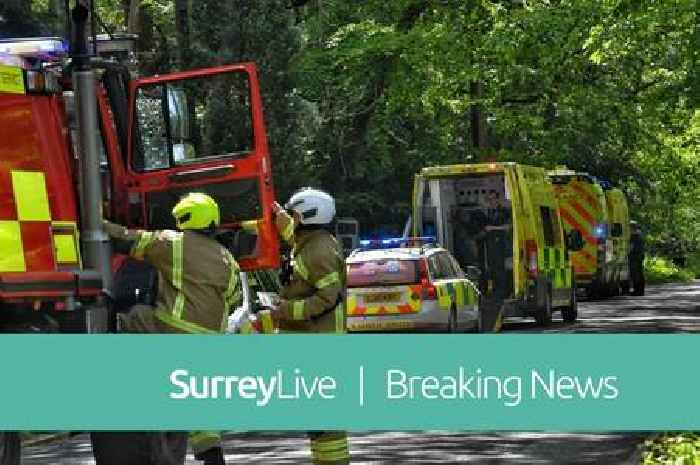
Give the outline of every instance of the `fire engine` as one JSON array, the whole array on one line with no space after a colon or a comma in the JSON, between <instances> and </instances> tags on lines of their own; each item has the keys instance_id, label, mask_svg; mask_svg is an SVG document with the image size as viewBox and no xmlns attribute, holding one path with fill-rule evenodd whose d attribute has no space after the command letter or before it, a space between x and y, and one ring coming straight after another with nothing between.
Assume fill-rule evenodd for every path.
<instances>
[{"instance_id":1,"label":"fire engine","mask_svg":"<svg viewBox=\"0 0 700 465\"><path fill-rule=\"evenodd\" d=\"M185 191L203 191L217 199L222 215L221 238L231 248L244 271L279 267L279 244L271 209L274 190L258 77L254 63L243 63L133 79L125 64L88 53L86 31L87 9L79 3L73 10L74 40L70 49L60 37L0 41L0 327L3 332L103 332L112 330L113 314L125 289L135 291L125 300L144 298L147 288L129 285L129 272L144 272L122 257L114 257L101 225L104 217L130 227L157 229L174 227L170 210ZM7 434L0 434L0 459L18 444ZM118 277L126 286L112 286L112 276Z\"/></svg>"}]
</instances>

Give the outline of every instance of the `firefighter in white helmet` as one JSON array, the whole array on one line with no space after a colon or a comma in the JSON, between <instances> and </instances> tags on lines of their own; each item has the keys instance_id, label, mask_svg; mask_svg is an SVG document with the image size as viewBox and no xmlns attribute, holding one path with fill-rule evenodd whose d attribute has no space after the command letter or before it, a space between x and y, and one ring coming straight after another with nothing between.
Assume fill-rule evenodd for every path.
<instances>
[{"instance_id":1,"label":"firefighter in white helmet","mask_svg":"<svg viewBox=\"0 0 700 465\"><path fill-rule=\"evenodd\" d=\"M345 333L345 317L344 304L346 279L345 264L342 247L329 231L335 216L335 200L327 193L313 188L305 188L295 192L283 208L278 204L274 205L277 226L282 238L292 246L292 277L280 292L281 301L273 313L281 332L306 333ZM347 433L338 431L309 432L313 464L350 464Z\"/></svg>"}]
</instances>

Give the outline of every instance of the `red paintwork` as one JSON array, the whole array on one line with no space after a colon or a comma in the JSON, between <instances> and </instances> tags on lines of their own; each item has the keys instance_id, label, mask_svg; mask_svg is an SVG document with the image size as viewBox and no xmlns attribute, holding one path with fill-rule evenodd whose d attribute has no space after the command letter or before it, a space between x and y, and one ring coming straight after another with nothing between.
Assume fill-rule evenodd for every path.
<instances>
[{"instance_id":1,"label":"red paintwork","mask_svg":"<svg viewBox=\"0 0 700 465\"><path fill-rule=\"evenodd\" d=\"M172 74L137 80L130 83L129 120L133 121L135 90L141 85L235 71L248 73L250 83L254 139L254 151L248 156L235 159L222 159L146 173L137 173L124 164L124 160L132 158L129 146L128 158L124 156L113 125L111 112L104 90L98 84L98 110L104 132L104 142L110 164L112 191L111 205L105 205L105 214L125 222L129 217L129 194L143 197L142 193L221 182L257 177L262 190L260 197L263 204L263 224L260 229L259 256L241 261L242 269L274 268L279 266L279 243L270 206L274 200L274 190L259 87L255 65L251 63L235 65ZM0 220L16 220L17 216L10 175L11 170L42 171L45 175L52 221L78 222L77 168L74 164L71 142L62 95L23 95L0 93ZM96 296L101 290L93 288L79 288L75 273L68 271L58 271L54 256L50 222L29 222L21 225L27 273L0 273L0 301L11 302L32 299L56 300L71 296ZM181 171L234 164L235 169L226 176L173 185L167 176ZM71 289L57 290L48 285L44 288L17 291L2 288L2 284L19 280L38 284L64 281L72 283Z\"/></svg>"},{"instance_id":2,"label":"red paintwork","mask_svg":"<svg viewBox=\"0 0 700 465\"><path fill-rule=\"evenodd\" d=\"M234 159L227 158L204 161L200 163L143 173L132 171L130 162L123 178L115 180L121 184L116 190L121 192L141 195L148 192L168 190L172 187L195 187L204 184L254 178L258 178L261 189L260 197L263 205L263 224L259 232L259 255L253 258L242 258L239 264L243 270L280 267L279 240L275 228L271 206L275 199L270 158L263 115L262 102L255 63L242 63L198 70L187 71L135 80L130 82L129 125L131 129L135 118L135 98L138 88L142 86L185 79L198 78L233 72L243 72L248 75L250 86L253 129L253 151L247 156ZM233 165L234 169L226 176L187 183L172 183L169 179L170 175L199 168L221 167ZM129 206L128 197L120 197L121 201L116 203L118 217L129 218L128 210ZM133 141L130 133L128 159L133 160ZM145 202L141 202L141 218L147 218ZM149 228L148 224L131 226L139 226ZM238 227L234 224L223 226Z\"/></svg>"}]
</instances>

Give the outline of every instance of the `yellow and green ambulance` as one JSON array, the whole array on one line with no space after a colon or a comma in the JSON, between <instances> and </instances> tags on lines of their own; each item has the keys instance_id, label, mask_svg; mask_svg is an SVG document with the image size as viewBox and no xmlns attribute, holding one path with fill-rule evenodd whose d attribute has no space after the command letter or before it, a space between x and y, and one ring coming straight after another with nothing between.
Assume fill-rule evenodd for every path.
<instances>
[{"instance_id":1,"label":"yellow and green ambulance","mask_svg":"<svg viewBox=\"0 0 700 465\"><path fill-rule=\"evenodd\" d=\"M416 175L414 184L412 221L413 233L420 236L435 236L440 244L454 254L461 267L471 276L478 279L484 305L480 307L480 316L497 330L503 317L518 316L534 316L539 325L547 325L551 322L553 309L561 309L564 321L575 321L577 317L576 285L569 251L581 246L581 237L577 233L566 235L563 228L553 187L547 178L545 169L509 162L425 167Z\"/></svg>"}]
</instances>

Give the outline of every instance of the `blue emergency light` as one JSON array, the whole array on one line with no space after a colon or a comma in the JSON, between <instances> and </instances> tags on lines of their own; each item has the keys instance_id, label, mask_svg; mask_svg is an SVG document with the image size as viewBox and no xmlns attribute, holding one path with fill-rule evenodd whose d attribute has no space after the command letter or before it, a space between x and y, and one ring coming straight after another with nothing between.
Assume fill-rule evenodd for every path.
<instances>
[{"instance_id":1,"label":"blue emergency light","mask_svg":"<svg viewBox=\"0 0 700 465\"><path fill-rule=\"evenodd\" d=\"M418 237L402 237L378 239L365 239L359 241L360 246L365 249L377 249L401 247L425 245L426 244L435 243L437 239L433 236L422 236Z\"/></svg>"}]
</instances>

